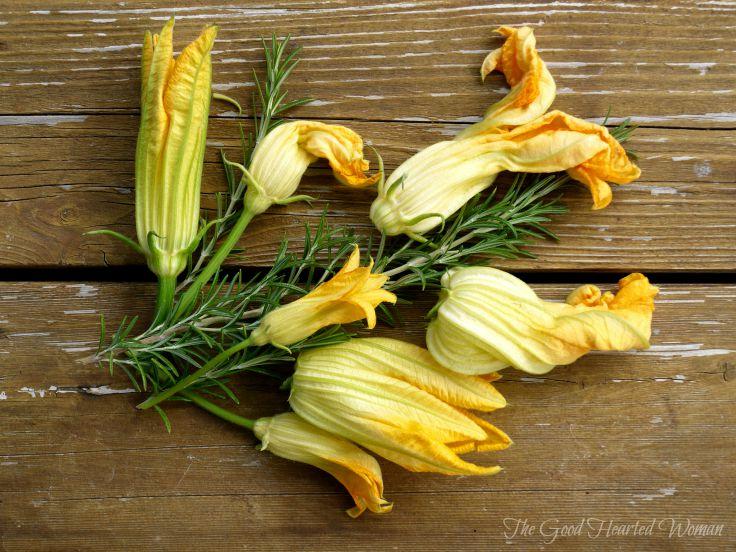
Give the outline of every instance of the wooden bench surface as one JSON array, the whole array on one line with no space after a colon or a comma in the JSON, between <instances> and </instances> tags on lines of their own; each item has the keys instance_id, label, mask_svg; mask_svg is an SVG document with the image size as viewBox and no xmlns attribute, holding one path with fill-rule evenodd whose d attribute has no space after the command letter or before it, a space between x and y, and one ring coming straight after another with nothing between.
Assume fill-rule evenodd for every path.
<instances>
[{"instance_id":1,"label":"wooden bench surface","mask_svg":"<svg viewBox=\"0 0 736 552\"><path fill-rule=\"evenodd\" d=\"M498 548L578 550L732 550L736 544L736 306L736 128L736 3L728 1L603 2L582 0L501 2L324 0L276 2L13 0L0 4L0 550L197 549L296 550L493 550ZM525 275L544 298L561 299L575 286L588 281L610 287L621 274L644 270L659 287L651 350L592 355L540 378L509 370L499 385L510 405L491 418L514 438L515 446L491 457L506 469L495 478L449 477L408 473L384 461L385 495L396 503L392 514L348 519L349 496L327 474L256 451L254 438L186 405L168 407L174 431L167 435L156 415L134 410L138 398L123 375L111 375L84 360L96 349L100 313L112 321L151 310L154 290L140 259L106 236L82 236L88 230L107 228L134 235L133 162L138 120L139 59L143 30L160 27L170 15L177 15L176 44L180 47L209 22L221 26L213 57L215 89L249 103L252 69L262 66L258 36L290 33L304 52L288 88L318 100L291 115L350 125L381 152L388 167L475 121L506 89L501 75L481 84L476 73L485 54L500 43L491 31L501 25L533 25L540 51L559 85L555 107L589 119L630 117L640 126L630 143L643 170L640 181L615 188L611 207L593 212L586 191L572 187L562 198L570 210L551 225L561 240L535 243L536 258L493 263ZM331 221L368 233L371 192L337 189L323 163L309 171L301 190L320 199L312 207L303 204L274 208L258 219L246 233L247 254L233 262L248 269L268 266L279 236L301 237L304 222L315 221L327 207ZM218 149L236 154L239 119L226 104L213 103L203 186L206 208L224 184ZM285 398L266 380L244 378L237 388L247 416L283 411ZM378 331L422 343L423 316L436 297L419 293L399 329ZM687 529L700 524L723 524L719 535L693 536ZM654 526L650 534L619 534L634 523ZM583 520L582 535L560 534Z\"/></svg>"}]
</instances>

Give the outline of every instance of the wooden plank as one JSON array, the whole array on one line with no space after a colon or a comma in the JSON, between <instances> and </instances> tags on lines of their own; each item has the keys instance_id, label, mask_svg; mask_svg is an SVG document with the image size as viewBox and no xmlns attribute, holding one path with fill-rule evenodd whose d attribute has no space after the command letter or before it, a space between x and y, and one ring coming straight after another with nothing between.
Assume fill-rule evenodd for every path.
<instances>
[{"instance_id":1,"label":"wooden plank","mask_svg":"<svg viewBox=\"0 0 736 552\"><path fill-rule=\"evenodd\" d=\"M221 23L214 59L216 89L245 99L252 92L251 69L260 65L259 35L291 33L304 48L303 61L290 86L321 101L300 110L300 116L368 119L372 120L465 121L477 116L504 91L504 80L496 75L484 87L476 76L484 55L500 43L491 31L500 25L534 25L541 50L558 83L559 95L556 106L582 117L600 117L612 105L615 117L633 115L643 124L672 127L733 128L736 124L736 95L733 85L736 68L733 32L736 13L727 2L668 1L659 3L587 1L579 2L469 3L458 0L428 0L385 4L366 1L284 1L268 6L253 1L230 6L211 0L197 3L129 1L123 5L95 6L82 1L60 0L45 2L42 10L34 0L17 0L0 7L1 114L129 112L137 110L139 47L144 30L161 26L170 15L178 16L177 45L185 44L207 23Z\"/></svg>"},{"instance_id":2,"label":"wooden plank","mask_svg":"<svg viewBox=\"0 0 736 552\"><path fill-rule=\"evenodd\" d=\"M580 187L573 187L563 197L571 212L558 218L551 227L562 241L540 243L532 249L539 259L497 263L501 266L517 269L571 270L576 269L684 271L719 271L736 269L736 225L733 220L736 162L733 155L736 139L734 131L658 129L638 129L630 145L639 154L643 175L635 184L615 187L613 205L602 211L591 211L589 195ZM140 258L112 238L83 236L85 231L107 227L134 236L133 160L138 118L132 115L0 116L0 154L5 160L0 169L0 267L118 266L142 263ZM301 190L321 199L311 208L303 204L274 208L257 220L246 234L247 257L239 262L249 266L270 264L278 237L287 234L297 239L303 235L303 223L314 222L328 205L333 224L346 224L365 234L372 229L367 215L374 191L356 191L337 186L323 163L308 172ZM389 171L422 147L454 135L463 125L339 121L356 129L382 153ZM224 183L218 150L223 147L233 159L238 159L238 125L237 120L214 118L210 127L203 188L205 206L212 206L214 194Z\"/></svg>"},{"instance_id":3,"label":"wooden plank","mask_svg":"<svg viewBox=\"0 0 736 552\"><path fill-rule=\"evenodd\" d=\"M727 549L735 544L734 471L726 469L734 455L736 356L736 285L663 285L655 314L653 348L643 352L595 354L540 379L510 370L499 384L510 405L489 418L510 433L516 444L505 452L475 458L500 463L506 470L494 478L456 478L410 473L383 462L387 496L397 502L393 514L350 520L341 511L349 502L341 488L325 474L256 451L252 436L183 404L167 407L175 430L168 436L155 415L134 411L138 396L132 393L108 394L130 387L125 379L79 361L95 348L100 312L112 323L126 314L148 312L154 297L150 284L67 282L0 283L0 420L0 540L6 550L126 548L228 548L244 542L249 549L360 550L395 543L402 549L415 549L432 539L434 549L486 549L504 544L578 551L591 547L684 550L696 544L704 550ZM538 526L550 517L562 524L595 518L616 524L665 520L650 536L560 537L548 545L541 536L511 536L504 518L523 519ZM285 396L267 379L243 379L238 388L244 415L265 415L285 409ZM404 312L407 324L395 330L380 328L380 333L422 342L421 316L435 299L426 293ZM668 537L670 521L725 524L721 537ZM534 286L543 297L560 300L575 284Z\"/></svg>"},{"instance_id":4,"label":"wooden plank","mask_svg":"<svg viewBox=\"0 0 736 552\"><path fill-rule=\"evenodd\" d=\"M66 501L38 499L35 506L16 497L9 498L7 505L22 514L20 526L7 530L4 541L7 550L57 550L63 546L74 550L185 549L242 549L257 551L299 550L320 552L352 550L367 551L396 541L395 550L426 550L441 551L497 549L505 545L518 545L524 550L588 551L593 546L600 550L685 551L695 548L706 551L727 551L732 549L735 539L723 529L722 537L669 537L671 520L690 519L691 524L706 524L715 519L727 521L728 517L694 512L728 511L733 502L721 492L712 497L681 494L679 502L665 496L633 510L631 504L636 494L593 490L581 492L532 491L509 496L502 492L459 492L437 497L420 494L399 495L405 507L402 516L395 512L381 518L352 520L337 509L347 505L341 498L317 494L266 496L240 495L120 498L116 497ZM504 520L512 529L516 519L526 519L540 531L541 522L529 518L530 504L557 514L546 525L544 539L538 536L505 538ZM652 537L606 536L606 528L613 519L614 528L636 523L650 525L653 514L658 516ZM591 524L582 537L554 537L555 527L579 525L582 518L591 519ZM59 521L74 520L69 526L49 525L49 520ZM199 512L203 520L191 523L192 512ZM463 518L455 518L452 512L463 512Z\"/></svg>"}]
</instances>

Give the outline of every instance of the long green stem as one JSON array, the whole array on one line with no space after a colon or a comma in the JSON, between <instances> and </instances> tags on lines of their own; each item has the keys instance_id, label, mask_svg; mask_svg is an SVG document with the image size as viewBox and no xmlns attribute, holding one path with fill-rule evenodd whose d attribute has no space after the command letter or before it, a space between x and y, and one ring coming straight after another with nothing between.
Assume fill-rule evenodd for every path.
<instances>
[{"instance_id":1,"label":"long green stem","mask_svg":"<svg viewBox=\"0 0 736 552\"><path fill-rule=\"evenodd\" d=\"M158 289L155 309L154 320L151 326L155 326L163 322L172 308L176 285L176 276L161 276L158 280Z\"/></svg>"},{"instance_id":2,"label":"long green stem","mask_svg":"<svg viewBox=\"0 0 736 552\"><path fill-rule=\"evenodd\" d=\"M151 396L145 401L136 406L137 408L143 410L150 408L160 403L174 395L184 390L210 371L217 367L225 360L236 353L245 349L250 345L250 339L245 339L239 343L223 351L211 359L197 370L181 380L171 387L156 395Z\"/></svg>"},{"instance_id":3,"label":"long green stem","mask_svg":"<svg viewBox=\"0 0 736 552\"><path fill-rule=\"evenodd\" d=\"M220 246L209 262L188 288L182 295L175 313L175 318L179 318L187 312L195 302L201 290L218 270L235 246L255 214L246 207L233 227L227 237Z\"/></svg>"},{"instance_id":4,"label":"long green stem","mask_svg":"<svg viewBox=\"0 0 736 552\"><path fill-rule=\"evenodd\" d=\"M201 408L220 418L233 424L253 430L255 422L254 420L237 415L232 412L213 403L199 395L193 392L184 390L180 394L188 399Z\"/></svg>"}]
</instances>

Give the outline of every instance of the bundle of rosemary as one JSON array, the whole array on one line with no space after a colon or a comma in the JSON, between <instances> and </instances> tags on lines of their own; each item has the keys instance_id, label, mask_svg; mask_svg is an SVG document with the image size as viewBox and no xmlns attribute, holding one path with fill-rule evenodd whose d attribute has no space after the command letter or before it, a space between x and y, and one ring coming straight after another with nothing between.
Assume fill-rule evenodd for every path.
<instances>
[{"instance_id":1,"label":"bundle of rosemary","mask_svg":"<svg viewBox=\"0 0 736 552\"><path fill-rule=\"evenodd\" d=\"M217 195L216 211L210 220L201 219L199 198L210 98L231 102L243 114L238 101L211 92L211 49L218 29L209 27L173 61L173 18L158 35L145 37L142 65L141 120L136 157L136 241L107 230L96 232L116 236L142 254L160 282L152 323L138 334L139 316L126 317L112 334L106 333L103 318L98 359L111 370L124 370L137 390L149 395L137 408L156 410L171 431L162 403L175 400L194 404L226 420L251 429L277 455L311 463L330 471L352 491L358 514L364 510L385 511L380 474L374 459L352 444L356 443L411 469L449 473L481 473L457 457L461 451L505 448L511 442L501 431L473 416L463 420L442 436L405 436L386 449L383 432L355 421L366 412L361 398L337 431L316 414L326 407L309 403L345 386L345 394L333 398L343 414L355 388L363 392L379 381L386 414L394 411L391 401L426 393L430 411L451 408L490 410L504 404L486 378L458 374L436 362L426 350L391 340L353 339L350 324L364 320L371 329L378 317L393 325L397 299L410 300L412 290L440 289L449 271L499 258L531 256L525 247L536 239L555 238L546 223L566 209L558 200L562 187L574 178L590 188L597 206L605 206L607 181L623 183L635 177L636 170L617 141L625 141L632 129L625 124L612 131L548 109L551 77L533 47L513 50L532 59L516 59L523 76L509 77L507 55L504 71L513 87L507 98L491 107L483 120L454 139L424 149L386 177L380 155L376 174L369 176L361 137L346 127L282 118L290 108L308 103L309 99L288 100L284 84L298 63L298 48L290 49L289 38L264 40L265 77L254 72L253 130L247 133L241 123L242 160L234 161L221 154L228 187ZM380 234L360 237L346 227L330 225L326 211L315 226L306 225L298 247L284 238L270 267L248 277L241 271L223 268L252 219L273 205L313 199L295 193L306 168L318 158L326 159L339 183L353 188L377 184L378 196L369 213ZM251 421L220 405L225 401L239 404L230 383L245 371L274 377L275 387L292 385L291 407L297 412ZM452 403L443 386L476 392L476 399ZM503 193L500 186L489 191L498 173L506 169L516 173ZM506 30L507 45L533 37L530 29ZM405 443L431 438L423 452ZM343 474L346 465L350 474L362 473L359 485ZM347 458L341 472L334 467L335 457ZM333 362L341 366L339 378L331 372ZM296 359L296 373L283 369ZM372 261L361 267L361 252Z\"/></svg>"}]
</instances>

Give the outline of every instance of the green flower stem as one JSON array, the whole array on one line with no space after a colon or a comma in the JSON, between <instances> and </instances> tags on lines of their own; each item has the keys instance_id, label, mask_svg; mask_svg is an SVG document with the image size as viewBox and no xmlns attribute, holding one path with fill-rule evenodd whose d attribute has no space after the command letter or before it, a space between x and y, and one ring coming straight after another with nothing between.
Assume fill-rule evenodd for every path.
<instances>
[{"instance_id":1,"label":"green flower stem","mask_svg":"<svg viewBox=\"0 0 736 552\"><path fill-rule=\"evenodd\" d=\"M235 246L245 230L249 223L256 214L246 207L233 227L227 237L220 246L209 262L192 283L182 295L175 313L175 319L177 319L185 314L192 306L195 302L201 290L210 280L220 267Z\"/></svg>"},{"instance_id":2,"label":"green flower stem","mask_svg":"<svg viewBox=\"0 0 736 552\"><path fill-rule=\"evenodd\" d=\"M171 387L156 395L151 396L145 401L136 406L139 409L144 410L155 406L174 395L184 390L210 371L214 369L218 366L225 360L236 353L245 349L250 345L250 339L244 339L243 341L223 351L211 359L197 370L181 380Z\"/></svg>"},{"instance_id":3,"label":"green flower stem","mask_svg":"<svg viewBox=\"0 0 736 552\"><path fill-rule=\"evenodd\" d=\"M176 285L176 276L160 276L158 279L158 289L156 301L154 319L152 325L154 327L163 322L166 318L172 308Z\"/></svg>"},{"instance_id":4,"label":"green flower stem","mask_svg":"<svg viewBox=\"0 0 736 552\"><path fill-rule=\"evenodd\" d=\"M213 403L199 395L193 392L185 390L179 393L201 408L220 418L233 424L253 430L255 421L238 415Z\"/></svg>"}]
</instances>

